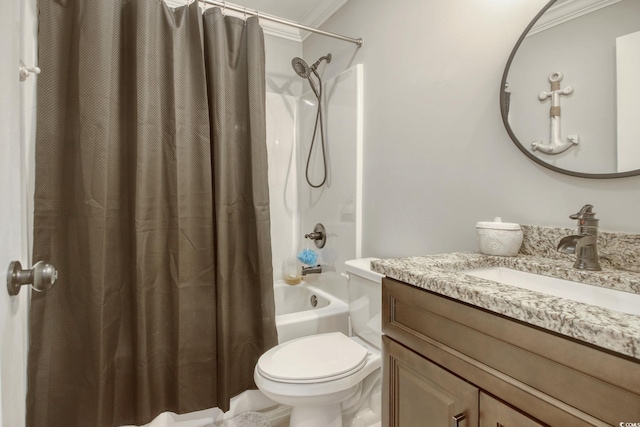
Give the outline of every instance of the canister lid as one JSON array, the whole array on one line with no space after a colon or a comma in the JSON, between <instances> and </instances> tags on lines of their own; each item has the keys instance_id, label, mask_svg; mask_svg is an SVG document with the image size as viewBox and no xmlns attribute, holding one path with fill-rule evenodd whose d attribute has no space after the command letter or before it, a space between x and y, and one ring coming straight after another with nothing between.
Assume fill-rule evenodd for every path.
<instances>
[{"instance_id":1,"label":"canister lid","mask_svg":"<svg viewBox=\"0 0 640 427\"><path fill-rule=\"evenodd\" d=\"M479 222L476 224L476 228L484 229L507 230L521 230L520 224L514 223L508 223L502 222L501 217L495 217L493 222L488 221L486 222Z\"/></svg>"}]
</instances>

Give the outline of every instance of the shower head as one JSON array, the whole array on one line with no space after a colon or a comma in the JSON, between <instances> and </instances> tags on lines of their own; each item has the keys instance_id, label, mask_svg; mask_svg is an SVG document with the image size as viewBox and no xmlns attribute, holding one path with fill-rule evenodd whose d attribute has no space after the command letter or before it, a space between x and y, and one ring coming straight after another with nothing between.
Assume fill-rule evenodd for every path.
<instances>
[{"instance_id":1,"label":"shower head","mask_svg":"<svg viewBox=\"0 0 640 427\"><path fill-rule=\"evenodd\" d=\"M292 60L292 66L294 70L300 77L304 78L308 78L313 73L324 59L329 64L331 60L331 55L330 53L318 59L310 68L304 60L298 57L294 57Z\"/></svg>"},{"instance_id":2,"label":"shower head","mask_svg":"<svg viewBox=\"0 0 640 427\"><path fill-rule=\"evenodd\" d=\"M294 70L300 77L304 78L308 78L311 74L311 70L307 63L302 59L298 57L294 57L292 60L292 66Z\"/></svg>"}]
</instances>

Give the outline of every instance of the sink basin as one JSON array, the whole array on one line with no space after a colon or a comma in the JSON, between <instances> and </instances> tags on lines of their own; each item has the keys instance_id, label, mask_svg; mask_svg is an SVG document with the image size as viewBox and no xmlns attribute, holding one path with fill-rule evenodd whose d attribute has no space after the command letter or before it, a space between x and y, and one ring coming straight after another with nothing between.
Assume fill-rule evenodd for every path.
<instances>
[{"instance_id":1,"label":"sink basin","mask_svg":"<svg viewBox=\"0 0 640 427\"><path fill-rule=\"evenodd\" d=\"M557 278L540 275L502 267L485 267L460 271L465 274L492 281L567 299L629 314L640 315L640 294L610 289Z\"/></svg>"}]
</instances>

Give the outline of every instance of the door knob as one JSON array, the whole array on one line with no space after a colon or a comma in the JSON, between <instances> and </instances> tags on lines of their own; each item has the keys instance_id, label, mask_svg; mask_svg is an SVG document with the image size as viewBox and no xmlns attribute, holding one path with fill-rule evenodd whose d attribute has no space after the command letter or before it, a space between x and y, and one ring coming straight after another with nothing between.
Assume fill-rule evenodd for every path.
<instances>
[{"instance_id":1,"label":"door knob","mask_svg":"<svg viewBox=\"0 0 640 427\"><path fill-rule=\"evenodd\" d=\"M22 285L31 285L33 289L39 292L45 291L51 288L54 284L58 276L58 272L52 264L42 261L37 262L31 269L23 270L20 261L12 261L9 266L7 273L7 288L9 295L14 296L18 294Z\"/></svg>"}]
</instances>

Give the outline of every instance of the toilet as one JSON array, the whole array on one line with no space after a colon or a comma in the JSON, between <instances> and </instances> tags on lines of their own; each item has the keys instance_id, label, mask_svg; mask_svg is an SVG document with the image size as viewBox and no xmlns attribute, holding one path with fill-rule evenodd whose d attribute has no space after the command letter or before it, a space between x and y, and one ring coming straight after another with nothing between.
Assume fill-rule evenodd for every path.
<instances>
[{"instance_id":1,"label":"toilet","mask_svg":"<svg viewBox=\"0 0 640 427\"><path fill-rule=\"evenodd\" d=\"M376 258L365 258L345 262L346 278L348 288L351 338L340 332L333 332L308 336L285 342L269 350L259 358L254 371L254 379L257 386L265 395L276 402L292 407L290 427L343 427L343 417L360 417L368 425L368 420L379 416L381 364L381 283L384 276L370 270L370 262Z\"/></svg>"}]
</instances>

